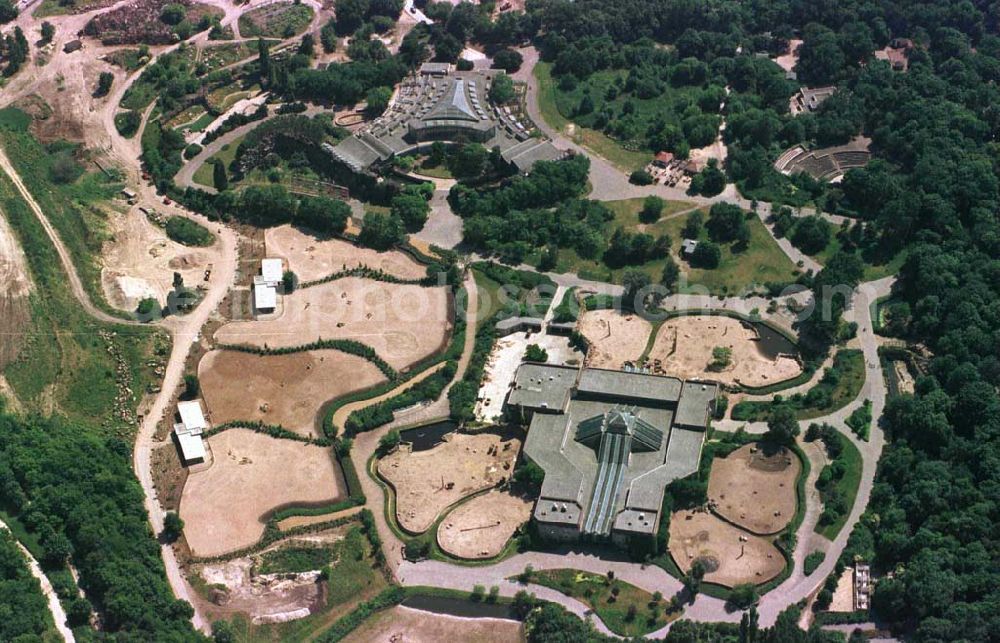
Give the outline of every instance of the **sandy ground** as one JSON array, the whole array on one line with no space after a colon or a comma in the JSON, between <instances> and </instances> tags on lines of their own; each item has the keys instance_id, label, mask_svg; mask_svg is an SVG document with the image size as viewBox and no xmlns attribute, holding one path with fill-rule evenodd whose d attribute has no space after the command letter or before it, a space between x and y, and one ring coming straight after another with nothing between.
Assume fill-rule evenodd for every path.
<instances>
[{"instance_id":1,"label":"sandy ground","mask_svg":"<svg viewBox=\"0 0 1000 643\"><path fill-rule=\"evenodd\" d=\"M493 433L467 434L453 433L441 444L431 449L412 453L406 448L400 449L378 461L378 473L392 484L395 491L397 520L403 528L412 533L422 533L429 529L441 512L459 500L481 490L494 486L513 473L513 466L521 445L518 439L504 441L501 436Z\"/></svg>"},{"instance_id":2,"label":"sandy ground","mask_svg":"<svg viewBox=\"0 0 1000 643\"><path fill-rule=\"evenodd\" d=\"M346 241L334 238L318 238L289 224L266 230L265 236L267 255L273 257L283 257L302 282L319 279L342 270L363 266L380 270L403 279L420 279L426 276L426 268L401 251L378 252L371 249L358 247Z\"/></svg>"},{"instance_id":3,"label":"sandy ground","mask_svg":"<svg viewBox=\"0 0 1000 643\"><path fill-rule=\"evenodd\" d=\"M280 521L277 524L280 531L287 531L297 527L322 523L336 520L358 514L365 508L361 506L357 506L342 511L319 515L311 516L293 516Z\"/></svg>"},{"instance_id":4,"label":"sandy ground","mask_svg":"<svg viewBox=\"0 0 1000 643\"><path fill-rule=\"evenodd\" d=\"M170 240L164 230L153 224L135 208L126 214L109 213L110 232L114 238L103 247L101 280L106 298L114 306L123 310L134 310L140 300L145 297L154 297L163 304L172 288L173 272L180 272L187 286L194 287L204 282L205 269L218 259L218 244L205 248L188 247Z\"/></svg>"},{"instance_id":5,"label":"sandy ground","mask_svg":"<svg viewBox=\"0 0 1000 643\"><path fill-rule=\"evenodd\" d=\"M840 612L850 612L854 610L854 571L853 567L846 567L838 580L836 591L834 592L832 601L829 607L829 611Z\"/></svg>"},{"instance_id":6,"label":"sandy ground","mask_svg":"<svg viewBox=\"0 0 1000 643\"><path fill-rule=\"evenodd\" d=\"M756 444L748 444L738 449L725 458L718 458L713 462L709 480L708 497L713 510L726 519L756 534L773 534L784 528L793 518L796 507L795 482L801 470L801 463L794 453L784 448L774 454L764 455Z\"/></svg>"},{"instance_id":7,"label":"sandy ground","mask_svg":"<svg viewBox=\"0 0 1000 643\"><path fill-rule=\"evenodd\" d=\"M785 559L777 548L766 539L746 533L707 512L680 511L672 515L670 524L669 547L671 556L683 572L689 571L695 559L701 558L714 562L718 568L705 574L704 580L730 587L745 583L760 584L778 575L784 567Z\"/></svg>"},{"instance_id":8,"label":"sandy ground","mask_svg":"<svg viewBox=\"0 0 1000 643\"><path fill-rule=\"evenodd\" d=\"M625 315L610 309L604 310L588 311L581 316L578 328L591 344L587 359L588 366L618 370L627 362L636 362L645 350L652 328L649 322L635 315Z\"/></svg>"},{"instance_id":9,"label":"sandy ground","mask_svg":"<svg viewBox=\"0 0 1000 643\"><path fill-rule=\"evenodd\" d=\"M217 331L215 340L222 343L277 347L297 346L321 339L353 339L367 344L396 369L402 369L434 353L443 347L451 324L448 318L447 288L443 287L425 288L413 285L401 285L351 277L300 290L282 297L283 312L278 319L231 322Z\"/></svg>"},{"instance_id":10,"label":"sandy ground","mask_svg":"<svg viewBox=\"0 0 1000 643\"><path fill-rule=\"evenodd\" d=\"M497 557L517 529L531 517L533 501L517 496L505 491L494 490L478 496L459 506L447 515L437 529L437 540L442 549L457 557L469 559Z\"/></svg>"},{"instance_id":11,"label":"sandy ground","mask_svg":"<svg viewBox=\"0 0 1000 643\"><path fill-rule=\"evenodd\" d=\"M775 61L780 67L786 71L793 71L798 61L798 55L797 51L799 46L804 42L800 39L791 39L789 42L789 48L787 53L777 57Z\"/></svg>"},{"instance_id":12,"label":"sandy ground","mask_svg":"<svg viewBox=\"0 0 1000 643\"><path fill-rule=\"evenodd\" d=\"M899 394L912 394L915 389L915 381L905 361L901 360L896 360L892 362L892 366L897 378Z\"/></svg>"},{"instance_id":13,"label":"sandy ground","mask_svg":"<svg viewBox=\"0 0 1000 643\"><path fill-rule=\"evenodd\" d=\"M269 424L278 424L301 435L318 437L317 415L325 402L375 385L387 379L373 363L360 357L334 350L320 350L281 355L260 356L236 351L217 350L207 353L199 364L198 375L212 424L219 424L236 420L259 420Z\"/></svg>"},{"instance_id":14,"label":"sandy ground","mask_svg":"<svg viewBox=\"0 0 1000 643\"><path fill-rule=\"evenodd\" d=\"M438 643L442 641L475 641L479 643L518 643L525 640L522 624L517 621L502 619L472 619L432 613L401 606L397 606L377 613L344 639L345 643Z\"/></svg>"},{"instance_id":15,"label":"sandy ground","mask_svg":"<svg viewBox=\"0 0 1000 643\"><path fill-rule=\"evenodd\" d=\"M513 382L517 369L523 362L523 357L528 345L537 344L546 350L548 357L547 364L579 364L583 358L582 354L570 345L569 338L545 333L536 333L530 334L522 332L512 334L497 340L487 361L482 385L479 392L475 410L477 419L491 421L502 415L504 402Z\"/></svg>"},{"instance_id":16,"label":"sandy ground","mask_svg":"<svg viewBox=\"0 0 1000 643\"><path fill-rule=\"evenodd\" d=\"M4 215L0 211L0 285L0 351L0 370L15 359L19 351L21 343L18 338L30 321L29 295L33 286L30 278L24 253Z\"/></svg>"},{"instance_id":17,"label":"sandy ground","mask_svg":"<svg viewBox=\"0 0 1000 643\"><path fill-rule=\"evenodd\" d=\"M344 494L343 483L328 449L289 440L277 439L245 429L229 429L206 440L214 456L214 464L206 470L191 473L185 485L180 506L180 515L185 523L185 534L189 545L196 556L213 556L251 545L259 539L265 529L260 517L273 508L292 502L313 503L332 501Z\"/></svg>"},{"instance_id":18,"label":"sandy ground","mask_svg":"<svg viewBox=\"0 0 1000 643\"><path fill-rule=\"evenodd\" d=\"M682 316L667 320L660 328L649 356L654 369L683 379L696 378L706 378L728 384L744 384L750 386L763 386L795 377L801 373L803 367L792 357L780 357L776 360L767 359L760 353L755 339L756 334L753 329L745 327L739 320L722 316L710 315L706 316ZM717 346L729 347L732 351L731 364L720 372L711 371L708 367L713 358L712 351Z\"/></svg>"}]
</instances>

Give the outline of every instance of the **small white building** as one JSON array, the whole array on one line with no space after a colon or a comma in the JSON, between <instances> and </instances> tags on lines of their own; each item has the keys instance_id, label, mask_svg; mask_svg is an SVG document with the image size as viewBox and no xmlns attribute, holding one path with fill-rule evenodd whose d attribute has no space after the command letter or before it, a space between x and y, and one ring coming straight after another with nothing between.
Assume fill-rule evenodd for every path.
<instances>
[{"instance_id":1,"label":"small white building","mask_svg":"<svg viewBox=\"0 0 1000 643\"><path fill-rule=\"evenodd\" d=\"M282 260L278 258L266 258L261 261L261 275L255 276L253 285L254 301L254 308L259 312L273 312L277 304L277 287L282 282L283 270Z\"/></svg>"},{"instance_id":2,"label":"small white building","mask_svg":"<svg viewBox=\"0 0 1000 643\"><path fill-rule=\"evenodd\" d=\"M180 449L183 462L187 465L204 462L206 453L202 437L203 431L208 427L199 400L178 402L177 409L182 421L174 425L174 433Z\"/></svg>"},{"instance_id":3,"label":"small white building","mask_svg":"<svg viewBox=\"0 0 1000 643\"><path fill-rule=\"evenodd\" d=\"M693 239L684 239L681 246L682 256L686 258L690 258L694 253L698 245L698 241Z\"/></svg>"}]
</instances>

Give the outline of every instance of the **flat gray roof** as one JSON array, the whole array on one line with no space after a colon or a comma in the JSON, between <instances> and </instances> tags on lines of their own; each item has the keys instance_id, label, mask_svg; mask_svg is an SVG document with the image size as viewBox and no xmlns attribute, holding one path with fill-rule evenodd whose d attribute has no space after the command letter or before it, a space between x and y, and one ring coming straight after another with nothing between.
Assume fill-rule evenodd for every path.
<instances>
[{"instance_id":1,"label":"flat gray roof","mask_svg":"<svg viewBox=\"0 0 1000 643\"><path fill-rule=\"evenodd\" d=\"M621 398L623 402L629 400L657 402L662 403L676 402L680 398L682 382L677 378L621 371L587 368L581 373L578 389L581 394Z\"/></svg>"},{"instance_id":2,"label":"flat gray roof","mask_svg":"<svg viewBox=\"0 0 1000 643\"><path fill-rule=\"evenodd\" d=\"M554 411L561 411L565 409L569 399L570 391L576 382L578 371L575 367L567 367L543 364L525 363L520 366L515 374L514 385L506 403L530 409L550 409Z\"/></svg>"},{"instance_id":3,"label":"flat gray roof","mask_svg":"<svg viewBox=\"0 0 1000 643\"><path fill-rule=\"evenodd\" d=\"M711 404L718 394L718 385L714 383L687 381L683 385L677 409L675 420L676 425L688 428L696 428L704 430L708 426L710 409Z\"/></svg>"}]
</instances>

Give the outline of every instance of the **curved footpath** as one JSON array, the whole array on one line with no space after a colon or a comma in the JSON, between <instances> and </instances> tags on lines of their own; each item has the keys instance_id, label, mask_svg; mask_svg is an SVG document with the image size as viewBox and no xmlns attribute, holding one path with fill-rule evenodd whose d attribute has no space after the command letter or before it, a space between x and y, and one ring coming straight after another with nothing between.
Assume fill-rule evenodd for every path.
<instances>
[{"instance_id":1,"label":"curved footpath","mask_svg":"<svg viewBox=\"0 0 1000 643\"><path fill-rule=\"evenodd\" d=\"M30 573L39 581L42 592L47 601L48 607L53 619L55 626L59 633L67 643L75 643L75 638L72 631L67 624L67 616L50 581L43 572L38 562L21 542L15 540L18 547L27 560ZM0 519L0 529L9 529L4 522Z\"/></svg>"}]
</instances>

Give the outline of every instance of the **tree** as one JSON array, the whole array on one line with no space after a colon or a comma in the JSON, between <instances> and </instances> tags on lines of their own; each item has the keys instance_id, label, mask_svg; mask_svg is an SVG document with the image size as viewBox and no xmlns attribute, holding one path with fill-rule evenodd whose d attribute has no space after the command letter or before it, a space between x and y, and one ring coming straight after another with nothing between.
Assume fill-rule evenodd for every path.
<instances>
[{"instance_id":1,"label":"tree","mask_svg":"<svg viewBox=\"0 0 1000 643\"><path fill-rule=\"evenodd\" d=\"M724 346L717 346L713 348L712 353L713 358L709 366L709 370L718 372L723 370L731 364L732 358L732 349Z\"/></svg>"},{"instance_id":2,"label":"tree","mask_svg":"<svg viewBox=\"0 0 1000 643\"><path fill-rule=\"evenodd\" d=\"M163 524L163 529L160 535L168 542L174 542L182 535L184 527L184 522L177 513L172 511L165 514Z\"/></svg>"},{"instance_id":3,"label":"tree","mask_svg":"<svg viewBox=\"0 0 1000 643\"><path fill-rule=\"evenodd\" d=\"M363 246L370 247L377 250L387 250L405 239L404 225L397 215L368 212L364 217L361 231L358 238L358 243Z\"/></svg>"},{"instance_id":4,"label":"tree","mask_svg":"<svg viewBox=\"0 0 1000 643\"><path fill-rule=\"evenodd\" d=\"M544 469L525 457L524 457L518 467L516 467L513 476L514 482L525 487L534 492L539 491L544 480L545 474Z\"/></svg>"},{"instance_id":5,"label":"tree","mask_svg":"<svg viewBox=\"0 0 1000 643\"><path fill-rule=\"evenodd\" d=\"M315 37L310 33L306 33L302 38L298 51L299 54L304 55L310 58L315 54Z\"/></svg>"},{"instance_id":6,"label":"tree","mask_svg":"<svg viewBox=\"0 0 1000 643\"><path fill-rule=\"evenodd\" d=\"M695 559L687 573L685 573L681 580L683 585L689 595L691 603L700 590L700 585L706 572L705 566L701 559Z\"/></svg>"},{"instance_id":7,"label":"tree","mask_svg":"<svg viewBox=\"0 0 1000 643\"><path fill-rule=\"evenodd\" d=\"M492 66L504 70L508 73L513 73L519 70L523 62L523 56L518 52L509 48L505 48L498 51L494 54Z\"/></svg>"},{"instance_id":8,"label":"tree","mask_svg":"<svg viewBox=\"0 0 1000 643\"><path fill-rule=\"evenodd\" d=\"M390 206L390 213L400 219L408 231L416 232L422 229L428 218L430 207L425 198L419 194L412 192L403 192L392 199Z\"/></svg>"},{"instance_id":9,"label":"tree","mask_svg":"<svg viewBox=\"0 0 1000 643\"><path fill-rule=\"evenodd\" d=\"M182 397L185 400L192 400L197 398L200 392L200 382L198 376L193 373L186 373L184 376L184 391Z\"/></svg>"},{"instance_id":10,"label":"tree","mask_svg":"<svg viewBox=\"0 0 1000 643\"><path fill-rule=\"evenodd\" d=\"M754 605L759 598L755 586L749 582L745 584L738 585L732 589L728 602L730 604L738 609L747 609Z\"/></svg>"},{"instance_id":11,"label":"tree","mask_svg":"<svg viewBox=\"0 0 1000 643\"><path fill-rule=\"evenodd\" d=\"M668 292L672 294L676 292L676 287L680 274L680 269L673 257L668 255L665 259L664 267L661 276L661 284L665 287Z\"/></svg>"},{"instance_id":12,"label":"tree","mask_svg":"<svg viewBox=\"0 0 1000 643\"><path fill-rule=\"evenodd\" d=\"M222 620L216 620L211 625L212 636L214 643L235 643L237 639L233 628L230 622Z\"/></svg>"},{"instance_id":13,"label":"tree","mask_svg":"<svg viewBox=\"0 0 1000 643\"><path fill-rule=\"evenodd\" d=\"M793 245L807 254L817 254L826 248L830 240L831 234L831 226L827 221L816 215L802 218L795 226L791 239Z\"/></svg>"},{"instance_id":14,"label":"tree","mask_svg":"<svg viewBox=\"0 0 1000 643\"><path fill-rule=\"evenodd\" d=\"M298 282L297 277L294 272L289 270L290 271L284 271L282 278L283 294L291 294L295 289Z\"/></svg>"},{"instance_id":15,"label":"tree","mask_svg":"<svg viewBox=\"0 0 1000 643\"><path fill-rule=\"evenodd\" d=\"M184 5L175 3L163 5L160 15L160 19L163 23L174 26L178 25L185 19L187 10Z\"/></svg>"},{"instance_id":16,"label":"tree","mask_svg":"<svg viewBox=\"0 0 1000 643\"><path fill-rule=\"evenodd\" d=\"M718 267L721 261L721 249L717 244L710 241L700 241L692 254L691 261L692 265L700 268L709 269L713 269Z\"/></svg>"},{"instance_id":17,"label":"tree","mask_svg":"<svg viewBox=\"0 0 1000 643\"><path fill-rule=\"evenodd\" d=\"M43 44L47 44L53 40L56 30L54 26L48 21L43 21L41 25L41 35Z\"/></svg>"},{"instance_id":18,"label":"tree","mask_svg":"<svg viewBox=\"0 0 1000 643\"><path fill-rule=\"evenodd\" d=\"M18 11L13 1L11 0L0 0L0 24L5 24L14 20L18 15Z\"/></svg>"},{"instance_id":19,"label":"tree","mask_svg":"<svg viewBox=\"0 0 1000 643\"><path fill-rule=\"evenodd\" d=\"M482 175L488 159L488 151L481 145L474 142L460 146L449 158L447 164L449 170L456 179L462 180L475 179Z\"/></svg>"},{"instance_id":20,"label":"tree","mask_svg":"<svg viewBox=\"0 0 1000 643\"><path fill-rule=\"evenodd\" d=\"M159 302L154 298L148 297L140 300L135 311L142 321L150 321L160 310Z\"/></svg>"},{"instance_id":21,"label":"tree","mask_svg":"<svg viewBox=\"0 0 1000 643\"><path fill-rule=\"evenodd\" d=\"M213 165L213 183L216 190L221 193L227 190L229 186L227 173L224 162L220 159L215 159Z\"/></svg>"},{"instance_id":22,"label":"tree","mask_svg":"<svg viewBox=\"0 0 1000 643\"><path fill-rule=\"evenodd\" d=\"M258 57L258 63L260 72L260 76L262 83L268 83L271 76L272 69L269 46L267 42L263 38L259 38L257 43Z\"/></svg>"},{"instance_id":23,"label":"tree","mask_svg":"<svg viewBox=\"0 0 1000 643\"><path fill-rule=\"evenodd\" d=\"M647 288L652 282L647 273L641 270L632 269L626 270L622 277L622 287L626 290L622 297L622 306L631 310L641 310L646 304L645 299L642 294L643 289Z\"/></svg>"},{"instance_id":24,"label":"tree","mask_svg":"<svg viewBox=\"0 0 1000 643\"><path fill-rule=\"evenodd\" d=\"M239 206L235 212L236 218L263 227L278 225L289 222L293 217L296 211L296 204L294 199L283 185L251 185L241 192Z\"/></svg>"},{"instance_id":25,"label":"tree","mask_svg":"<svg viewBox=\"0 0 1000 643\"><path fill-rule=\"evenodd\" d=\"M789 406L779 405L772 411L770 419L768 421L768 430L764 435L764 441L787 446L794 444L795 438L799 435L800 429L799 424L795 417L794 411Z\"/></svg>"},{"instance_id":26,"label":"tree","mask_svg":"<svg viewBox=\"0 0 1000 643\"><path fill-rule=\"evenodd\" d=\"M684 239L697 239L701 233L703 224L703 217L700 210L694 210L688 215L683 232Z\"/></svg>"},{"instance_id":27,"label":"tree","mask_svg":"<svg viewBox=\"0 0 1000 643\"><path fill-rule=\"evenodd\" d=\"M630 175L629 179L630 183L641 186L650 185L653 183L653 177L646 170L635 170Z\"/></svg>"},{"instance_id":28,"label":"tree","mask_svg":"<svg viewBox=\"0 0 1000 643\"><path fill-rule=\"evenodd\" d=\"M502 73L495 76L490 91L490 99L495 103L501 105L512 103L516 97L513 81L506 73Z\"/></svg>"},{"instance_id":29,"label":"tree","mask_svg":"<svg viewBox=\"0 0 1000 643\"><path fill-rule=\"evenodd\" d=\"M646 196L644 200L642 209L639 214L639 220L643 223L655 223L661 216L665 203L663 199L657 196Z\"/></svg>"},{"instance_id":30,"label":"tree","mask_svg":"<svg viewBox=\"0 0 1000 643\"><path fill-rule=\"evenodd\" d=\"M400 444L401 440L400 432L396 429L392 429L380 438L378 448L379 452L384 454L392 451Z\"/></svg>"},{"instance_id":31,"label":"tree","mask_svg":"<svg viewBox=\"0 0 1000 643\"><path fill-rule=\"evenodd\" d=\"M346 202L326 197L314 197L304 196L300 201L296 215L295 222L316 232L327 234L341 234L345 229L351 213L350 207Z\"/></svg>"},{"instance_id":32,"label":"tree","mask_svg":"<svg viewBox=\"0 0 1000 643\"><path fill-rule=\"evenodd\" d=\"M525 355L525 360L531 362L546 362L548 359L548 355L546 350L542 348L537 344L528 344Z\"/></svg>"},{"instance_id":33,"label":"tree","mask_svg":"<svg viewBox=\"0 0 1000 643\"><path fill-rule=\"evenodd\" d=\"M336 26L339 34L349 34L355 32L362 24L370 8L370 4L369 0L336 0L335 5Z\"/></svg>"},{"instance_id":34,"label":"tree","mask_svg":"<svg viewBox=\"0 0 1000 643\"><path fill-rule=\"evenodd\" d=\"M757 639L759 627L758 622L758 614L756 608L752 606L749 610L743 614L741 620L739 628L739 643L755 643Z\"/></svg>"},{"instance_id":35,"label":"tree","mask_svg":"<svg viewBox=\"0 0 1000 643\"><path fill-rule=\"evenodd\" d=\"M368 116L373 118L382 114L388 106L391 96L391 91L388 87L382 86L378 86L369 90L366 96L366 103L365 112Z\"/></svg>"},{"instance_id":36,"label":"tree","mask_svg":"<svg viewBox=\"0 0 1000 643\"><path fill-rule=\"evenodd\" d=\"M711 206L706 227L712 241L723 243L741 240L748 234L748 227L743 210L737 205L726 203L717 203Z\"/></svg>"}]
</instances>

